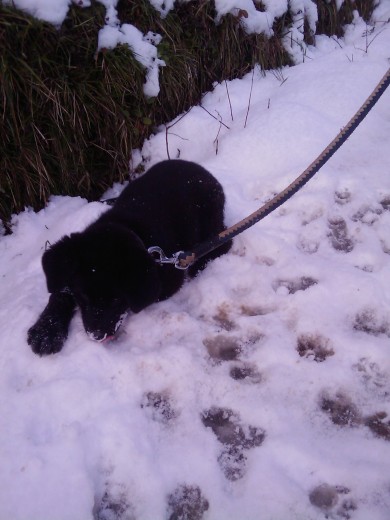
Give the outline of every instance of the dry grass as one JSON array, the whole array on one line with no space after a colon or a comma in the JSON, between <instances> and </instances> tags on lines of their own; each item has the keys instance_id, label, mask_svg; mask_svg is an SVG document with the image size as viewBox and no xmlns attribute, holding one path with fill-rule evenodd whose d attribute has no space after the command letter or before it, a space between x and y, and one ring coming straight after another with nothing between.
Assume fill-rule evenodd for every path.
<instances>
[{"instance_id":1,"label":"dry grass","mask_svg":"<svg viewBox=\"0 0 390 520\"><path fill-rule=\"evenodd\" d=\"M356 9L364 20L368 22L371 17L377 1L375 0L345 0L340 9L337 9L336 0L316 0L318 15L317 34L326 34L330 36L335 35L339 37L343 35L345 25L350 24L353 20L353 13Z\"/></svg>"},{"instance_id":2,"label":"dry grass","mask_svg":"<svg viewBox=\"0 0 390 520\"><path fill-rule=\"evenodd\" d=\"M147 100L143 95L144 71L127 46L120 46L113 50L96 53L98 32L104 23L105 8L95 1L88 9L72 7L60 30L14 9L0 6L0 218L6 223L12 214L29 205L36 209L43 207L50 194L80 195L93 200L114 182L126 179L132 149L140 146L153 130L154 126L170 120L201 100L202 95L211 88L213 83L242 76L258 63L262 69L276 69L291 62L281 43L281 38L288 30L291 19L288 13L274 23L275 36L269 39L261 35L247 35L242 29L236 16L226 16L216 27L214 1L198 0L179 5L163 20L147 1L119 0L118 9L120 20L134 24L145 33L151 30L163 35L158 54L167 64L160 71L160 95L156 98ZM340 35L343 25L351 20L353 8L358 8L368 20L375 0L347 0L339 13L333 0L317 0L320 16L319 31ZM307 34L308 43L312 36Z\"/></svg>"}]
</instances>

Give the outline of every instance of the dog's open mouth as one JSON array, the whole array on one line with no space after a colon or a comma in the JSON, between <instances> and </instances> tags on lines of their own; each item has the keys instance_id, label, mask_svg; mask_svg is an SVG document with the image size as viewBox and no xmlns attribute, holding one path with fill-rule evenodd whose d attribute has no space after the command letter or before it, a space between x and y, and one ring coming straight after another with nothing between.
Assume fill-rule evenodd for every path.
<instances>
[{"instance_id":1,"label":"dog's open mouth","mask_svg":"<svg viewBox=\"0 0 390 520\"><path fill-rule=\"evenodd\" d=\"M114 335L110 335L106 333L102 336L100 334L93 332L88 332L87 330L87 334L90 339L97 342L102 343L107 343L115 338L115 333Z\"/></svg>"},{"instance_id":2,"label":"dog's open mouth","mask_svg":"<svg viewBox=\"0 0 390 520\"><path fill-rule=\"evenodd\" d=\"M121 315L113 328L113 330L109 332L95 331L86 331L89 338L94 341L101 343L107 343L111 341L115 338L120 327L128 314L127 311Z\"/></svg>"}]
</instances>

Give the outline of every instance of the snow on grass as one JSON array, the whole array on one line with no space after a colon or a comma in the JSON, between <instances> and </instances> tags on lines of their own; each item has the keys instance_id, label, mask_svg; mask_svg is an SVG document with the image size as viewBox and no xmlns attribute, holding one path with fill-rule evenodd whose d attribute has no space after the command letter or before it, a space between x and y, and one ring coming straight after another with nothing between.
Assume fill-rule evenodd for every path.
<instances>
[{"instance_id":1,"label":"snow on grass","mask_svg":"<svg viewBox=\"0 0 390 520\"><path fill-rule=\"evenodd\" d=\"M106 7L105 24L99 32L97 51L104 49L112 49L121 44L128 45L132 51L136 60L146 69L146 76L143 90L146 97L157 97L160 91L159 78L159 68L165 66L164 60L158 58L158 51L157 47L163 36L149 31L144 35L137 27L128 23L122 23L118 16L117 5L117 0L97 0ZM288 5L286 0L275 0L264 2L263 10L259 10L258 2L251 0L215 0L215 7L216 12L215 23L220 23L221 19L228 14L235 16L246 32L264 34L270 38L273 34L272 27L276 18L288 12ZM293 58L299 62L306 49L304 42L304 19L314 35L318 16L317 8L312 0L290 0L290 6L292 17L292 26L285 36L284 41L286 48ZM11 5L32 15L37 18L48 22L58 27L64 22L72 3L81 8L90 7L90 0L1 0L6 5ZM150 0L151 5L164 17L174 8L174 1ZM181 0L183 4L189 0Z\"/></svg>"},{"instance_id":2,"label":"snow on grass","mask_svg":"<svg viewBox=\"0 0 390 520\"><path fill-rule=\"evenodd\" d=\"M155 33L149 31L145 36L141 31L131 24L127 24L115 25L106 25L99 31L98 44L98 50L103 49L113 49L119 44L127 44L133 52L135 57L147 71L143 90L146 97L154 97L158 96L160 90L159 81L159 67L165 66L165 62L157 57L157 46L161 40L161 36Z\"/></svg>"},{"instance_id":3,"label":"snow on grass","mask_svg":"<svg viewBox=\"0 0 390 520\"><path fill-rule=\"evenodd\" d=\"M390 91L386 93L348 141L304 189L267 218L235 239L232 251L212 264L171 299L128 318L118 339L107 346L88 340L78 314L72 321L69 339L59 354L39 359L26 344L26 333L46 304L47 294L40 259L48 240L51 244L65 234L82 229L106 209L104 205L68 197L53 197L47 208L37 213L27 210L14 218L14 234L0 238L0 321L2 333L0 355L0 520L164 519L171 518L217 520L324 519L387 520L389 516L390 405L390 301L388 289L390 278ZM228 83L233 122L225 85L217 85L201 102L215 118L196 106L168 132L169 156L198 161L218 177L227 192L226 220L229 225L249 214L295 178L317 156L365 100L389 66L390 31L387 25L377 27L366 50L365 24L357 21L342 41L321 37L303 64L264 75L254 72L250 111L244 128L253 74ZM140 152L150 165L167 157L165 127L161 127Z\"/></svg>"}]
</instances>

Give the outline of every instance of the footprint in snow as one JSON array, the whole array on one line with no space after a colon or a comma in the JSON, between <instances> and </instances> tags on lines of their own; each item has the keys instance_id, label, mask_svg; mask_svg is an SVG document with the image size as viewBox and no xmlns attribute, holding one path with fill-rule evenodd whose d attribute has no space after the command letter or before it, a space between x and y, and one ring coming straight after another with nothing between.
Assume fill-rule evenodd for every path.
<instances>
[{"instance_id":1,"label":"footprint in snow","mask_svg":"<svg viewBox=\"0 0 390 520\"><path fill-rule=\"evenodd\" d=\"M371 226L378 220L383 211L383 209L379 206L374 208L367 206L363 206L350 218L355 222L359 222L366 225Z\"/></svg>"},{"instance_id":2,"label":"footprint in snow","mask_svg":"<svg viewBox=\"0 0 390 520\"><path fill-rule=\"evenodd\" d=\"M217 313L213 316L213 320L223 329L229 332L230 331L236 328L236 325L229 315L229 310L227 306L223 305L222 305L217 309Z\"/></svg>"},{"instance_id":3,"label":"footprint in snow","mask_svg":"<svg viewBox=\"0 0 390 520\"><path fill-rule=\"evenodd\" d=\"M356 315L354 320L353 327L354 330L366 333L371 335L378 336L383 334L390 337L390 322L388 319L378 316L379 313L373 308L366 308L360 312Z\"/></svg>"},{"instance_id":4,"label":"footprint in snow","mask_svg":"<svg viewBox=\"0 0 390 520\"><path fill-rule=\"evenodd\" d=\"M225 476L228 480L235 481L243 477L246 471L247 457L246 451L259 446L263 443L265 436L265 431L261 428L249 425L242 424L238 414L229 409L223 408L213 407L203 413L201 417L203 424L211 429L223 447L222 451L218 458L218 462Z\"/></svg>"},{"instance_id":5,"label":"footprint in snow","mask_svg":"<svg viewBox=\"0 0 390 520\"><path fill-rule=\"evenodd\" d=\"M209 502L203 495L200 488L197 486L189 486L184 484L177 487L173 493L168 496L167 505L167 520L202 520L204 514L209 508Z\"/></svg>"},{"instance_id":6,"label":"footprint in snow","mask_svg":"<svg viewBox=\"0 0 390 520\"><path fill-rule=\"evenodd\" d=\"M346 496L351 492L346 486L333 486L326 483L323 483L313 489L309 495L309 499L312 505L322 510L326 514L325 518L335 518L350 519L353 511L357 510L356 502L352 499ZM340 502L340 496L345 497Z\"/></svg>"},{"instance_id":7,"label":"footprint in snow","mask_svg":"<svg viewBox=\"0 0 390 520\"><path fill-rule=\"evenodd\" d=\"M146 412L151 419L156 422L166 425L178 416L177 412L174 409L168 396L161 393L153 392L149 392L144 395L141 404L141 408L145 409Z\"/></svg>"},{"instance_id":8,"label":"footprint in snow","mask_svg":"<svg viewBox=\"0 0 390 520\"><path fill-rule=\"evenodd\" d=\"M105 491L101 497L95 497L95 502L93 510L93 520L136 520L134 509L128 499L128 493L125 486L120 484L109 484L107 481Z\"/></svg>"},{"instance_id":9,"label":"footprint in snow","mask_svg":"<svg viewBox=\"0 0 390 520\"><path fill-rule=\"evenodd\" d=\"M305 236L301 235L298 242L298 248L302 250L304 253L309 254L313 254L317 252L320 246L320 241L317 239L309 238Z\"/></svg>"},{"instance_id":10,"label":"footprint in snow","mask_svg":"<svg viewBox=\"0 0 390 520\"><path fill-rule=\"evenodd\" d=\"M347 253L351 252L354 248L354 242L352 238L350 238L346 222L342 217L335 217L328 220L329 231L328 236L332 246L336 251L341 251Z\"/></svg>"},{"instance_id":11,"label":"footprint in snow","mask_svg":"<svg viewBox=\"0 0 390 520\"><path fill-rule=\"evenodd\" d=\"M390 194L383 196L380 201L380 203L382 207L385 211L390 211Z\"/></svg>"},{"instance_id":12,"label":"footprint in snow","mask_svg":"<svg viewBox=\"0 0 390 520\"><path fill-rule=\"evenodd\" d=\"M264 306L258 305L253 306L249 305L241 305L240 310L240 311L243 316L250 317L264 316L273 312L276 310L273 306L269 306L265 305Z\"/></svg>"},{"instance_id":13,"label":"footprint in snow","mask_svg":"<svg viewBox=\"0 0 390 520\"><path fill-rule=\"evenodd\" d=\"M299 291L304 291L313 286L318 284L318 280L308 276L303 276L303 277L286 280L281 279L274 282L272 285L275 292L279 292L287 290L288 294L294 294Z\"/></svg>"},{"instance_id":14,"label":"footprint in snow","mask_svg":"<svg viewBox=\"0 0 390 520\"><path fill-rule=\"evenodd\" d=\"M320 403L321 410L327 413L331 420L336 425L353 427L361 424L361 416L356 405L352 402L348 396L341 392L337 392L334 397L326 393L321 396Z\"/></svg>"},{"instance_id":15,"label":"footprint in snow","mask_svg":"<svg viewBox=\"0 0 390 520\"><path fill-rule=\"evenodd\" d=\"M357 363L352 366L367 391L377 397L383 400L387 400L390 395L390 375L386 370L381 368L379 364L367 357L362 357Z\"/></svg>"},{"instance_id":16,"label":"footprint in snow","mask_svg":"<svg viewBox=\"0 0 390 520\"><path fill-rule=\"evenodd\" d=\"M167 498L166 520L202 520L204 512L209 509L209 502L203 495L199 487L197 486L180 485ZM125 486L117 484L112 485L106 484L106 489L102 497L95 500L93 515L94 520L136 520L134 509L129 503Z\"/></svg>"},{"instance_id":17,"label":"footprint in snow","mask_svg":"<svg viewBox=\"0 0 390 520\"><path fill-rule=\"evenodd\" d=\"M246 383L256 384L261 382L261 375L254 364L241 361L240 356L244 351L246 347L253 345L265 337L259 333L250 335L248 339L239 339L238 337L225 334L220 334L213 337L205 338L203 343L207 350L210 357L215 363L226 362L236 362L230 369L229 374L232 379ZM256 316L261 312L259 310L251 309L252 312L257 312L249 315Z\"/></svg>"},{"instance_id":18,"label":"footprint in snow","mask_svg":"<svg viewBox=\"0 0 390 520\"><path fill-rule=\"evenodd\" d=\"M334 424L340 426L356 427L362 425L368 427L375 436L384 440L390 441L390 422L386 412L379 412L369 416L363 417L356 406L347 395L341 392L339 392L333 397L326 393L323 394L320 399L320 407L322 411L326 412Z\"/></svg>"},{"instance_id":19,"label":"footprint in snow","mask_svg":"<svg viewBox=\"0 0 390 520\"><path fill-rule=\"evenodd\" d=\"M254 332L247 337L241 338L224 334L219 334L215 336L203 339L203 343L207 350L210 356L210 358L217 362L222 361L233 361L239 359L240 355L255 345L265 337L261 332Z\"/></svg>"},{"instance_id":20,"label":"footprint in snow","mask_svg":"<svg viewBox=\"0 0 390 520\"><path fill-rule=\"evenodd\" d=\"M266 305L249 305L243 304L237 309L232 309L226 304L222 304L217 308L216 312L212 317L213 320L219 328L227 332L231 332L239 327L240 318L263 316L271 313L276 310L274 306L265 304Z\"/></svg>"},{"instance_id":21,"label":"footprint in snow","mask_svg":"<svg viewBox=\"0 0 390 520\"><path fill-rule=\"evenodd\" d=\"M236 360L239 356L242 350L240 342L236 337L233 337L226 335L221 334L214 337L206 338L203 341L203 345L204 344L211 358L218 361L227 361Z\"/></svg>"},{"instance_id":22,"label":"footprint in snow","mask_svg":"<svg viewBox=\"0 0 390 520\"><path fill-rule=\"evenodd\" d=\"M312 359L317 362L323 362L329 357L334 355L334 350L329 346L330 340L318 334L303 334L298 337L297 346L297 350L299 355L308 359Z\"/></svg>"},{"instance_id":23,"label":"footprint in snow","mask_svg":"<svg viewBox=\"0 0 390 520\"><path fill-rule=\"evenodd\" d=\"M232 379L246 383L255 384L259 384L262 380L262 375L258 370L256 366L248 363L243 363L241 364L236 364L230 368L229 374Z\"/></svg>"},{"instance_id":24,"label":"footprint in snow","mask_svg":"<svg viewBox=\"0 0 390 520\"><path fill-rule=\"evenodd\" d=\"M351 192L346 188L338 190L334 193L334 199L337 204L342 205L349 204L347 203L351 202L352 196Z\"/></svg>"},{"instance_id":25,"label":"footprint in snow","mask_svg":"<svg viewBox=\"0 0 390 520\"><path fill-rule=\"evenodd\" d=\"M390 420L386 417L388 417L386 412L379 412L375 414L370 416L369 416L364 419L364 423L376 436L385 440L390 441Z\"/></svg>"}]
</instances>

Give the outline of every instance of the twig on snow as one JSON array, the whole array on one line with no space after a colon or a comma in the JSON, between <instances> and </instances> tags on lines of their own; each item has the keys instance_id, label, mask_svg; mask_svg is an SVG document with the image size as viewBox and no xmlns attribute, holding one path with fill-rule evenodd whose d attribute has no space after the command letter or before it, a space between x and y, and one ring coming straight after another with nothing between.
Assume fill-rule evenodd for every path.
<instances>
[{"instance_id":1,"label":"twig on snow","mask_svg":"<svg viewBox=\"0 0 390 520\"><path fill-rule=\"evenodd\" d=\"M200 105L201 108L213 118L219 122L222 125L229 130L230 130L230 126L229 128L225 123L223 123L221 119L219 119L207 110L204 106Z\"/></svg>"},{"instance_id":2,"label":"twig on snow","mask_svg":"<svg viewBox=\"0 0 390 520\"><path fill-rule=\"evenodd\" d=\"M230 96L228 88L227 82L225 79L225 85L227 93L228 100L229 102L229 104L231 116L232 123L234 121L232 107Z\"/></svg>"},{"instance_id":3,"label":"twig on snow","mask_svg":"<svg viewBox=\"0 0 390 520\"><path fill-rule=\"evenodd\" d=\"M169 130L178 123L190 112L193 107L190 107L187 111L183 113L181 117L176 120L175 122L170 125L165 125L165 135L166 147L167 155L168 159L171 159L169 151L169 147L168 138ZM172 134L184 140L188 140L176 134ZM180 150L179 153L180 155Z\"/></svg>"},{"instance_id":4,"label":"twig on snow","mask_svg":"<svg viewBox=\"0 0 390 520\"><path fill-rule=\"evenodd\" d=\"M251 85L249 98L248 102L248 106L245 120L244 127L245 129L246 127L248 118L250 107L252 94L254 79L254 74L255 68L253 68L252 73Z\"/></svg>"}]
</instances>

